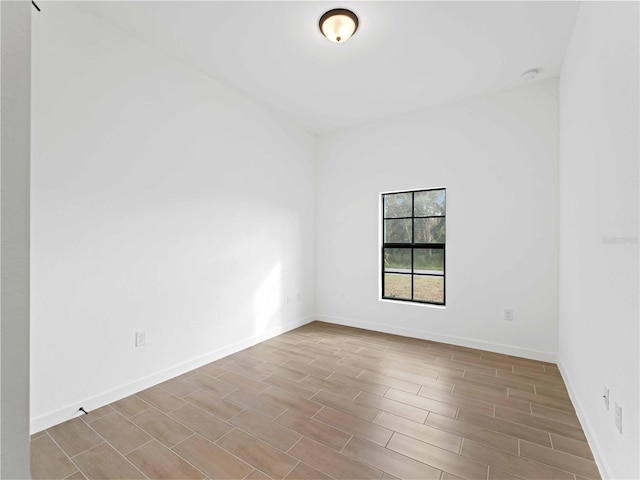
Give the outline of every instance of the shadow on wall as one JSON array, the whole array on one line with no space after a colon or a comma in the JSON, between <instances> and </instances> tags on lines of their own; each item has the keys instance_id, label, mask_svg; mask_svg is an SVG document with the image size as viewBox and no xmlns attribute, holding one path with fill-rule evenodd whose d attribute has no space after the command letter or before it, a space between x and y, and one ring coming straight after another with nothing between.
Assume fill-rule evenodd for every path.
<instances>
[{"instance_id":1,"label":"shadow on wall","mask_svg":"<svg viewBox=\"0 0 640 480\"><path fill-rule=\"evenodd\" d=\"M281 306L282 308L282 270L281 261L278 261L269 272L257 289L254 298L253 305L255 313L254 317L253 336L257 336L263 333L268 329L275 317L282 317Z\"/></svg>"}]
</instances>

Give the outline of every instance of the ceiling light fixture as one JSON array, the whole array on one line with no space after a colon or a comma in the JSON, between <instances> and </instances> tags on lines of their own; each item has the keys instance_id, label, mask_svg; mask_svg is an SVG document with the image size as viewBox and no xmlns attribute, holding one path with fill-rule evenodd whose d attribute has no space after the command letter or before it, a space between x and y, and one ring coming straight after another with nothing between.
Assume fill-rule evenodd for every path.
<instances>
[{"instance_id":1,"label":"ceiling light fixture","mask_svg":"<svg viewBox=\"0 0 640 480\"><path fill-rule=\"evenodd\" d=\"M324 36L334 43L342 43L349 39L357 30L359 22L357 17L352 11L345 9L334 9L327 12L320 18L319 27Z\"/></svg>"}]
</instances>

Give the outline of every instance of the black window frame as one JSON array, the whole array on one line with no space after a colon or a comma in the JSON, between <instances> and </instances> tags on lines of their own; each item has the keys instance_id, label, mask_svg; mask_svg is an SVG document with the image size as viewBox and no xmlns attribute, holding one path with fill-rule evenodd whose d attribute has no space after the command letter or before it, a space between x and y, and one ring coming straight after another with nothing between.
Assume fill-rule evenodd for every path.
<instances>
[{"instance_id":1,"label":"black window frame","mask_svg":"<svg viewBox=\"0 0 640 480\"><path fill-rule=\"evenodd\" d=\"M382 284L381 298L384 300L442 306L446 306L446 187L441 187L437 188L433 188L388 192L382 193L380 198L381 202L381 220L382 224L381 233L381 278ZM410 251L411 267L410 273L391 272L398 275L406 275L410 277L411 281L411 299L385 296L385 262L385 249L394 248L407 249ZM445 235L444 242L431 243L415 242L415 220L422 218L443 218L445 225ZM437 302L414 299L414 278L416 275L420 276L441 277L443 282L443 302ZM443 269L441 275L435 274L415 273L414 268L414 250L427 248L431 249L442 250L443 258ZM421 216L415 214L415 193L444 190L444 215L435 215ZM385 220L392 220L411 219L411 242L396 243L390 242L385 242ZM385 197L389 195L406 194L411 192L411 216L401 217L387 217L385 210Z\"/></svg>"}]
</instances>

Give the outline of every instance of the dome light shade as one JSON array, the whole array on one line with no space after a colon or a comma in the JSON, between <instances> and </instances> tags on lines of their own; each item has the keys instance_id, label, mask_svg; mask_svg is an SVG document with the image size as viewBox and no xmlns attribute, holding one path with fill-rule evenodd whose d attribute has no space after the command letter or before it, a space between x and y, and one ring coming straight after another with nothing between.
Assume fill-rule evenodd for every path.
<instances>
[{"instance_id":1,"label":"dome light shade","mask_svg":"<svg viewBox=\"0 0 640 480\"><path fill-rule=\"evenodd\" d=\"M327 12L320 18L319 25L321 31L326 38L335 43L342 43L350 38L357 30L359 22L357 16L349 10L345 9L334 9Z\"/></svg>"}]
</instances>

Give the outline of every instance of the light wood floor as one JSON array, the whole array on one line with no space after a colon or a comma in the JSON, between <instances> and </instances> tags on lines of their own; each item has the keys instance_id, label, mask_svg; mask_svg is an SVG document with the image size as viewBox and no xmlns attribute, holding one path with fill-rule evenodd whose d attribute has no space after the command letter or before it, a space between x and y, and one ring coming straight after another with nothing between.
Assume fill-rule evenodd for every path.
<instances>
[{"instance_id":1,"label":"light wood floor","mask_svg":"<svg viewBox=\"0 0 640 480\"><path fill-rule=\"evenodd\" d=\"M564 479L601 478L556 365L433 342L314 322L77 418L33 435L31 443L32 474L34 478L201 478L264 479L268 478L405 479Z\"/></svg>"}]
</instances>

